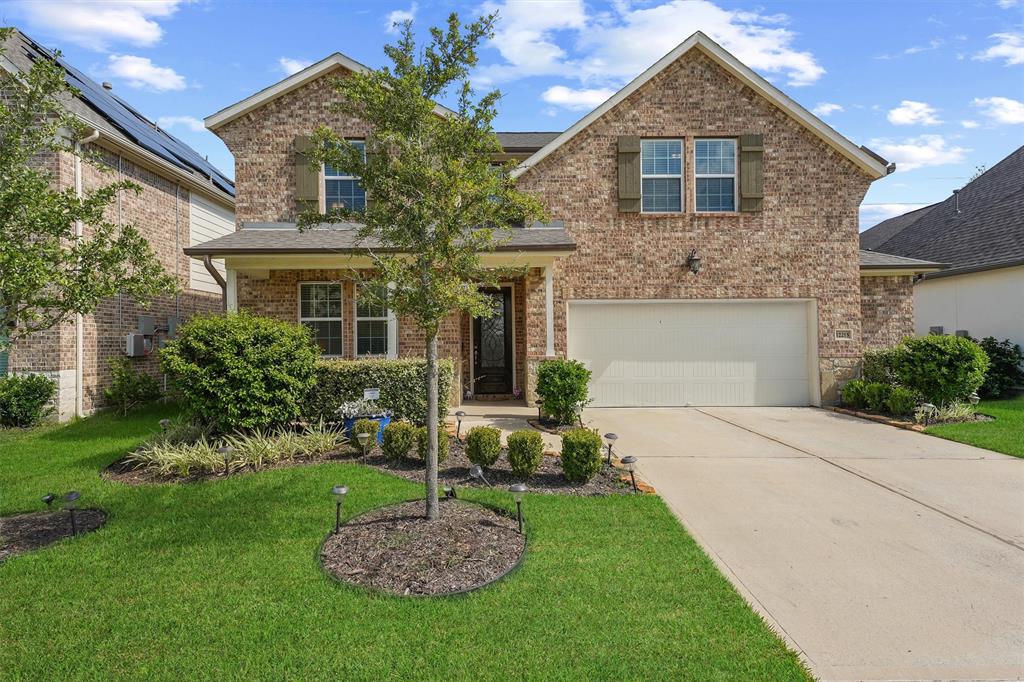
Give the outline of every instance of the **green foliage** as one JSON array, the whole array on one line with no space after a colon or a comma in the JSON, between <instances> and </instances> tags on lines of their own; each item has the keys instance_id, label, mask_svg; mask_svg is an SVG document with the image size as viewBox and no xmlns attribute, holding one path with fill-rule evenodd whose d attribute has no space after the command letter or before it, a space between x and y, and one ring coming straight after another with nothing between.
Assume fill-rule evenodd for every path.
<instances>
[{"instance_id":1,"label":"green foliage","mask_svg":"<svg viewBox=\"0 0 1024 682\"><path fill-rule=\"evenodd\" d=\"M375 443L379 431L380 425L379 421L372 419L357 419L353 425L352 431L353 439L357 434L368 433L370 437L368 443Z\"/></svg>"},{"instance_id":2,"label":"green foliage","mask_svg":"<svg viewBox=\"0 0 1024 682\"><path fill-rule=\"evenodd\" d=\"M588 404L588 384L592 372L577 360L554 359L542 361L538 366L537 375L537 392L543 402L543 410L562 424L571 424L576 420L575 406Z\"/></svg>"},{"instance_id":3,"label":"green foliage","mask_svg":"<svg viewBox=\"0 0 1024 682\"><path fill-rule=\"evenodd\" d=\"M9 427L28 427L36 424L52 411L51 402L56 394L57 386L55 382L41 375L35 374L22 374L0 378L0 426Z\"/></svg>"},{"instance_id":4,"label":"green foliage","mask_svg":"<svg viewBox=\"0 0 1024 682\"><path fill-rule=\"evenodd\" d=\"M466 453L469 460L474 464L484 467L489 467L497 461L501 451L500 429L490 426L475 426L468 431L466 438Z\"/></svg>"},{"instance_id":5,"label":"green foliage","mask_svg":"<svg viewBox=\"0 0 1024 682\"><path fill-rule=\"evenodd\" d=\"M577 428L563 433L561 437L562 443L561 461L565 477L571 482L586 482L601 470L601 452L602 442L598 432L583 428Z\"/></svg>"},{"instance_id":6,"label":"green foliage","mask_svg":"<svg viewBox=\"0 0 1024 682\"><path fill-rule=\"evenodd\" d=\"M388 461L394 463L409 457L409 451L414 445L416 437L416 428L413 424L403 421L394 421L384 428L382 447L383 454Z\"/></svg>"},{"instance_id":7,"label":"green foliage","mask_svg":"<svg viewBox=\"0 0 1024 682\"><path fill-rule=\"evenodd\" d=\"M974 407L968 403L960 401L954 401L945 405L937 406L936 410L930 414L926 413L925 409L919 408L915 411L915 421L922 423L927 419L932 424L950 424L974 421L976 413Z\"/></svg>"},{"instance_id":8,"label":"green foliage","mask_svg":"<svg viewBox=\"0 0 1024 682\"><path fill-rule=\"evenodd\" d=\"M161 394L160 386L155 378L143 372L135 370L127 358L115 358L110 361L112 376L112 382L110 386L104 389L104 396L108 404L116 409L123 415L134 408L157 399Z\"/></svg>"},{"instance_id":9,"label":"green foliage","mask_svg":"<svg viewBox=\"0 0 1024 682\"><path fill-rule=\"evenodd\" d=\"M236 430L280 427L299 417L306 397L314 383L314 371L319 351L311 341L307 329L299 325L242 312L228 315L195 316L179 329L178 338L167 343L160 353L161 366L170 375L185 408L196 420L214 425L222 434Z\"/></svg>"},{"instance_id":10,"label":"green foliage","mask_svg":"<svg viewBox=\"0 0 1024 682\"><path fill-rule=\"evenodd\" d=\"M914 413L917 402L915 394L908 389L897 386L892 388L889 396L886 402L887 411L891 414L897 416L906 416Z\"/></svg>"},{"instance_id":11,"label":"green foliage","mask_svg":"<svg viewBox=\"0 0 1024 682\"><path fill-rule=\"evenodd\" d=\"M927 402L942 406L964 399L982 386L989 366L988 357L979 345L970 339L951 335L932 335L905 339L894 351L893 368L899 384L919 395Z\"/></svg>"},{"instance_id":12,"label":"green foliage","mask_svg":"<svg viewBox=\"0 0 1024 682\"><path fill-rule=\"evenodd\" d=\"M857 379L849 381L843 386L841 396L843 405L855 409L861 409L865 407L867 403L864 391L867 381Z\"/></svg>"},{"instance_id":13,"label":"green foliage","mask_svg":"<svg viewBox=\"0 0 1024 682\"><path fill-rule=\"evenodd\" d=\"M978 391L981 397L997 398L1006 396L1011 388L1024 384L1024 353L1019 345L1015 344L1008 340L999 341L992 337L986 337L978 343L989 358L990 364L986 374L984 382Z\"/></svg>"},{"instance_id":14,"label":"green foliage","mask_svg":"<svg viewBox=\"0 0 1024 682\"><path fill-rule=\"evenodd\" d=\"M543 454L544 442L540 433L534 430L524 429L513 432L507 437L508 457L513 474L524 479L534 474L538 468Z\"/></svg>"},{"instance_id":15,"label":"green foliage","mask_svg":"<svg viewBox=\"0 0 1024 682\"><path fill-rule=\"evenodd\" d=\"M390 411L395 419L406 419L420 425L426 424L427 408L426 382L428 377L425 360L413 359L331 360L317 362L315 385L305 401L304 414L311 421L336 419L335 411L342 403L361 399L365 388L380 388L380 398L375 402L380 407ZM454 371L453 363L449 360L439 360L438 367L439 414L447 414Z\"/></svg>"},{"instance_id":16,"label":"green foliage","mask_svg":"<svg viewBox=\"0 0 1024 682\"><path fill-rule=\"evenodd\" d=\"M867 383L882 383L894 385L897 381L894 365L897 354L897 349L891 348L882 350L868 351L864 353L862 369L862 378Z\"/></svg>"},{"instance_id":17,"label":"green foliage","mask_svg":"<svg viewBox=\"0 0 1024 682\"><path fill-rule=\"evenodd\" d=\"M863 393L866 405L870 410L878 412L885 412L887 408L887 402L893 389L890 385L877 382L864 384Z\"/></svg>"},{"instance_id":18,"label":"green foliage","mask_svg":"<svg viewBox=\"0 0 1024 682\"><path fill-rule=\"evenodd\" d=\"M428 445L428 428L424 426L422 427L417 427L416 436L416 455L421 461L426 462ZM444 463L448 458L450 450L450 439L447 431L443 428L438 428L438 463Z\"/></svg>"}]
</instances>

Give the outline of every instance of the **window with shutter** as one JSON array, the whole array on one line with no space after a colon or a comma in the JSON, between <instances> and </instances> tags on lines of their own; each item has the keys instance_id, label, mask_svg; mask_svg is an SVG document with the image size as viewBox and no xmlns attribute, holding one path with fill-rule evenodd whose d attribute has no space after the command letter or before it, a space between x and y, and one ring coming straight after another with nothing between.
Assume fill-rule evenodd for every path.
<instances>
[{"instance_id":1,"label":"window with shutter","mask_svg":"<svg viewBox=\"0 0 1024 682\"><path fill-rule=\"evenodd\" d=\"M641 165L640 161L641 141L639 136L620 136L617 141L618 171L618 196L620 212L636 213L641 211Z\"/></svg>"},{"instance_id":2,"label":"window with shutter","mask_svg":"<svg viewBox=\"0 0 1024 682\"><path fill-rule=\"evenodd\" d=\"M744 212L757 212L762 210L763 198L763 136L759 134L745 134L740 137L740 210Z\"/></svg>"},{"instance_id":3,"label":"window with shutter","mask_svg":"<svg viewBox=\"0 0 1024 682\"><path fill-rule=\"evenodd\" d=\"M366 193L358 178L347 171L327 164L324 168L325 196L325 209L346 208L359 211L365 210L367 201ZM364 140L349 140L350 144L360 149L365 161L366 155L366 146Z\"/></svg>"},{"instance_id":4,"label":"window with shutter","mask_svg":"<svg viewBox=\"0 0 1024 682\"><path fill-rule=\"evenodd\" d=\"M295 183L295 198L298 211L319 210L320 193L320 174L316 167L312 165L309 153L312 149L313 142L309 136L297 136L294 141L295 154L294 159Z\"/></svg>"}]
</instances>

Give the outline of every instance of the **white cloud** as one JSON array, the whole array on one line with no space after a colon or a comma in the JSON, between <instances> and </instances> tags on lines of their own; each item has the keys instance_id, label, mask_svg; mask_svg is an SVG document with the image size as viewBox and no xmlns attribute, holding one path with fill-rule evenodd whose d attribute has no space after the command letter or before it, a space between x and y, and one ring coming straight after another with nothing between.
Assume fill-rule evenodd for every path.
<instances>
[{"instance_id":1,"label":"white cloud","mask_svg":"<svg viewBox=\"0 0 1024 682\"><path fill-rule=\"evenodd\" d=\"M613 95L615 91L607 88L581 89L574 89L559 85L548 88L542 95L542 99L547 103L573 110L584 110L588 111L595 108Z\"/></svg>"},{"instance_id":2,"label":"white cloud","mask_svg":"<svg viewBox=\"0 0 1024 682\"><path fill-rule=\"evenodd\" d=\"M844 111L844 107L836 103L824 102L820 102L812 109L812 113L818 116L823 117L831 115L831 114Z\"/></svg>"},{"instance_id":3,"label":"white cloud","mask_svg":"<svg viewBox=\"0 0 1024 682\"><path fill-rule=\"evenodd\" d=\"M159 42L164 32L156 20L168 18L176 12L183 0L98 0L86 2L79 0L23 0L12 5L25 19L29 25L90 49L104 50L112 43L128 43L139 46L150 46Z\"/></svg>"},{"instance_id":4,"label":"white cloud","mask_svg":"<svg viewBox=\"0 0 1024 682\"><path fill-rule=\"evenodd\" d=\"M1006 66L1024 64L1024 34L1009 32L995 33L989 37L995 40L996 44L972 57L977 60L986 61L998 59L1003 59Z\"/></svg>"},{"instance_id":5,"label":"white cloud","mask_svg":"<svg viewBox=\"0 0 1024 682\"><path fill-rule=\"evenodd\" d=\"M311 61L286 57L280 57L278 61L278 68L284 73L289 76L311 65Z\"/></svg>"},{"instance_id":6,"label":"white cloud","mask_svg":"<svg viewBox=\"0 0 1024 682\"><path fill-rule=\"evenodd\" d=\"M479 73L480 80L490 82L531 76L554 75L569 75L572 70L567 58L567 53L557 44L555 33L572 30L581 31L587 26L587 17L582 0L550 0L541 7L536 3L511 0L500 3L490 0L481 7L483 12L500 12L494 38L489 45L497 49L507 63L482 67Z\"/></svg>"},{"instance_id":7,"label":"white cloud","mask_svg":"<svg viewBox=\"0 0 1024 682\"><path fill-rule=\"evenodd\" d=\"M909 100L902 100L899 106L889 111L887 117L890 122L895 125L936 125L942 122L936 115L937 110L927 103Z\"/></svg>"},{"instance_id":8,"label":"white cloud","mask_svg":"<svg viewBox=\"0 0 1024 682\"><path fill-rule=\"evenodd\" d=\"M872 139L867 145L888 160L896 163L897 172L913 170L917 168L958 163L963 161L966 153L972 150L956 146L950 146L945 138L939 135L922 135L917 137L896 141L885 139Z\"/></svg>"},{"instance_id":9,"label":"white cloud","mask_svg":"<svg viewBox=\"0 0 1024 682\"><path fill-rule=\"evenodd\" d=\"M1012 124L1024 124L1024 102L1004 97L989 97L987 98L976 98L972 101L972 105L980 109L982 114L992 119L997 123Z\"/></svg>"},{"instance_id":10,"label":"white cloud","mask_svg":"<svg viewBox=\"0 0 1024 682\"><path fill-rule=\"evenodd\" d=\"M974 129L979 127L981 125L977 121L968 119L960 122L961 126L966 129Z\"/></svg>"},{"instance_id":11,"label":"white cloud","mask_svg":"<svg viewBox=\"0 0 1024 682\"><path fill-rule=\"evenodd\" d=\"M156 66L149 58L130 55L109 55L108 60L108 71L114 77L126 80L129 86L136 88L146 88L162 92L181 90L187 88L185 78L175 72L172 68Z\"/></svg>"},{"instance_id":12,"label":"white cloud","mask_svg":"<svg viewBox=\"0 0 1024 682\"><path fill-rule=\"evenodd\" d=\"M1017 5L1019 0L997 0L997 4L1002 8L1005 9L1011 8Z\"/></svg>"},{"instance_id":13,"label":"white cloud","mask_svg":"<svg viewBox=\"0 0 1024 682\"><path fill-rule=\"evenodd\" d=\"M399 33L400 25L407 21L414 21L418 10L418 2L413 2L408 10L393 10L385 17L385 29L388 33L395 34Z\"/></svg>"},{"instance_id":14,"label":"white cloud","mask_svg":"<svg viewBox=\"0 0 1024 682\"><path fill-rule=\"evenodd\" d=\"M904 50L904 54L917 54L923 52L934 50L943 45L943 41L940 39L931 39L927 45L921 45L913 46Z\"/></svg>"},{"instance_id":15,"label":"white cloud","mask_svg":"<svg viewBox=\"0 0 1024 682\"><path fill-rule=\"evenodd\" d=\"M182 116L161 116L157 118L157 125L166 129L179 126L186 128L193 132L201 132L205 130L205 124L200 120L191 116L184 115Z\"/></svg>"},{"instance_id":16,"label":"white cloud","mask_svg":"<svg viewBox=\"0 0 1024 682\"><path fill-rule=\"evenodd\" d=\"M887 219L897 216L922 208L929 204L899 203L881 203L877 204L863 205L860 208L860 228L863 230Z\"/></svg>"}]
</instances>

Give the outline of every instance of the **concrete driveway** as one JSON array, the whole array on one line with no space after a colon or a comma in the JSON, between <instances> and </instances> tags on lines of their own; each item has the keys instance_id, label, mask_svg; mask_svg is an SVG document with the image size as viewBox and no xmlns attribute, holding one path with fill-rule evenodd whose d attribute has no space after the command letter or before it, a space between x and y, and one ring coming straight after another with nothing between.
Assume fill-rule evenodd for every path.
<instances>
[{"instance_id":1,"label":"concrete driveway","mask_svg":"<svg viewBox=\"0 0 1024 682\"><path fill-rule=\"evenodd\" d=\"M830 680L891 679L1024 679L1024 460L822 410L803 408L682 408L678 409L588 409L585 414L592 426L619 434L617 451L638 456L640 469L738 589L806 659L818 677Z\"/></svg>"}]
</instances>

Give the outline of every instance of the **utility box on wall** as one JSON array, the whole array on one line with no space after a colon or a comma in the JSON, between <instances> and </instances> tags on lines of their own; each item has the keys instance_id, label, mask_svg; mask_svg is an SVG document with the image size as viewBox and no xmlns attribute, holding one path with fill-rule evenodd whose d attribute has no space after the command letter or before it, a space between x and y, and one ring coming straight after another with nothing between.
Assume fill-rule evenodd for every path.
<instances>
[{"instance_id":1,"label":"utility box on wall","mask_svg":"<svg viewBox=\"0 0 1024 682\"><path fill-rule=\"evenodd\" d=\"M147 346L149 342L147 338L142 334L138 333L130 333L126 335L126 348L125 352L128 357L141 357L148 354Z\"/></svg>"}]
</instances>

